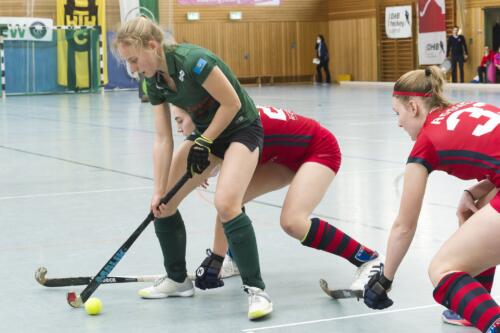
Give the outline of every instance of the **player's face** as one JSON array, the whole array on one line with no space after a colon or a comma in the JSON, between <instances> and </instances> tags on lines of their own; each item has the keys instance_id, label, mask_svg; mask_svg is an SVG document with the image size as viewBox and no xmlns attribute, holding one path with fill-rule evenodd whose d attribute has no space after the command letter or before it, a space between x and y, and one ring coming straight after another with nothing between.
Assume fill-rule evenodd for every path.
<instances>
[{"instance_id":1,"label":"player's face","mask_svg":"<svg viewBox=\"0 0 500 333\"><path fill-rule=\"evenodd\" d=\"M174 119L176 123L177 127L177 132L182 134L185 136L192 134L195 129L194 125L192 121L192 120L187 113L179 108L175 107L172 108L173 111Z\"/></svg>"},{"instance_id":2,"label":"player's face","mask_svg":"<svg viewBox=\"0 0 500 333\"><path fill-rule=\"evenodd\" d=\"M129 65L132 72L141 74L147 77L153 77L156 73L159 68L159 58L157 50L152 42L148 47L144 48L138 48L130 45L120 44L118 46L118 52L121 58L126 60Z\"/></svg>"},{"instance_id":3,"label":"player's face","mask_svg":"<svg viewBox=\"0 0 500 333\"><path fill-rule=\"evenodd\" d=\"M458 28L454 27L456 28L453 28L452 33L454 36L458 35Z\"/></svg>"},{"instance_id":4,"label":"player's face","mask_svg":"<svg viewBox=\"0 0 500 333\"><path fill-rule=\"evenodd\" d=\"M408 103L403 103L397 98L393 98L393 110L398 117L398 126L403 128L409 135L413 141L415 141L420 131L422 126L419 118L415 116L415 114L412 110L412 106Z\"/></svg>"}]
</instances>

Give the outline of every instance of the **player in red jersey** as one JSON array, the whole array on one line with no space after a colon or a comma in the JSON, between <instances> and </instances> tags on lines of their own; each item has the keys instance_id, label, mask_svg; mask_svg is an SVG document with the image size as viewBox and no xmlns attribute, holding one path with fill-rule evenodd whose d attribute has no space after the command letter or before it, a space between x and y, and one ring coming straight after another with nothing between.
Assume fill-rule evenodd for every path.
<instances>
[{"instance_id":1,"label":"player in red jersey","mask_svg":"<svg viewBox=\"0 0 500 333\"><path fill-rule=\"evenodd\" d=\"M477 179L478 183L466 191L460 202L458 214L461 226L442 246L431 262L429 269L429 276L435 288L433 294L436 301L457 313L483 332L498 333L500 322L500 307L492 298L483 279L486 274L490 276L490 289L493 276L490 270L500 263L500 170L500 108L483 103L462 103L451 105L443 96L444 79L440 70L434 66L424 70L414 70L403 75L395 84L393 95L393 110L398 116L399 124L416 142L410 154L405 171L403 190L399 212L391 231L388 242L385 265L382 270L373 276L365 287L364 301L370 308L383 309L393 304L387 293L390 289L397 269L408 249L414 236L429 173L438 169L464 180Z\"/></svg>"},{"instance_id":2,"label":"player in red jersey","mask_svg":"<svg viewBox=\"0 0 500 333\"><path fill-rule=\"evenodd\" d=\"M369 277L371 269L382 261L378 253L361 244L337 228L318 218L309 218L313 211L324 195L339 169L341 161L341 153L336 139L333 134L323 127L316 121L287 110L271 107L258 107L264 131L264 148L258 165L244 198L245 203L261 195L290 185L282 209L280 223L283 229L291 236L300 241L303 245L335 254L346 259L358 267L355 280L351 286L353 290L362 290ZM214 288L222 285L219 279L220 266L227 249L227 242L223 232L221 221L217 219L213 249L197 271L196 285L202 289ZM174 108L173 112L179 131L187 135L192 132L192 126L188 115L179 108Z\"/></svg>"}]
</instances>

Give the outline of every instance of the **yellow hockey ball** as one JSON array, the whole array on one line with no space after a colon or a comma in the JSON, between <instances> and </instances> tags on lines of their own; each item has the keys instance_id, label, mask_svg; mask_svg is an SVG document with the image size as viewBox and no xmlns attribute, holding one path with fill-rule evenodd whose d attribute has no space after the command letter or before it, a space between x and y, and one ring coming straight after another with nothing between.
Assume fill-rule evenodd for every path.
<instances>
[{"instance_id":1,"label":"yellow hockey ball","mask_svg":"<svg viewBox=\"0 0 500 333\"><path fill-rule=\"evenodd\" d=\"M102 308L102 303L98 298L92 297L85 302L84 306L87 313L87 314L92 315L97 315L101 312Z\"/></svg>"}]
</instances>

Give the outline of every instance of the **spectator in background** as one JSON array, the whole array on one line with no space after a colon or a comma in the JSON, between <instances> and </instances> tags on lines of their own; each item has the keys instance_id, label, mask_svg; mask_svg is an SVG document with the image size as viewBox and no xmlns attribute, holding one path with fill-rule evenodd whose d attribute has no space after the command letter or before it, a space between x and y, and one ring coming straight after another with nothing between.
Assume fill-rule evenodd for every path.
<instances>
[{"instance_id":1,"label":"spectator in background","mask_svg":"<svg viewBox=\"0 0 500 333\"><path fill-rule=\"evenodd\" d=\"M487 68L490 63L492 63L494 54L492 50L489 49L489 46L485 46L484 49L484 53L481 62L479 67L478 65L477 71L480 83L487 83Z\"/></svg>"},{"instance_id":2,"label":"spectator in background","mask_svg":"<svg viewBox=\"0 0 500 333\"><path fill-rule=\"evenodd\" d=\"M324 36L320 34L317 38L316 45L315 44L316 55L319 60L319 65L318 63L316 68L317 72L316 82L322 83L322 73L321 69L325 70L326 79L326 83L329 84L331 83L331 78L329 68L329 55L328 48L325 42Z\"/></svg>"},{"instance_id":3,"label":"spectator in background","mask_svg":"<svg viewBox=\"0 0 500 333\"><path fill-rule=\"evenodd\" d=\"M460 73L460 82L463 83L464 81L464 69L463 65L468 56L467 48L465 38L463 35L459 34L459 26L454 26L452 31L452 35L448 37L447 46L447 56L450 60L452 65L451 69L452 73L452 82L457 82L457 64L458 62Z\"/></svg>"}]
</instances>

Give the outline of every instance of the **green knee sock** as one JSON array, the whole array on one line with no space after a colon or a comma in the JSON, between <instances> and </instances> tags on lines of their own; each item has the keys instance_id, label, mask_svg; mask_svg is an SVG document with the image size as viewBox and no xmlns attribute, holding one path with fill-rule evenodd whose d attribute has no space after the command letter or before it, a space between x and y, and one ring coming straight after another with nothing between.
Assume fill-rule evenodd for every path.
<instances>
[{"instance_id":1,"label":"green knee sock","mask_svg":"<svg viewBox=\"0 0 500 333\"><path fill-rule=\"evenodd\" d=\"M177 282L183 282L187 275L185 256L186 252L186 234L185 225L178 210L174 215L163 218L157 218L154 223L156 234L160 243L164 259L164 266L169 278Z\"/></svg>"},{"instance_id":2,"label":"green knee sock","mask_svg":"<svg viewBox=\"0 0 500 333\"><path fill-rule=\"evenodd\" d=\"M239 269L243 284L264 289L265 285L261 277L258 252L255 234L251 221L245 213L242 213L235 218L223 224L225 234L228 241L229 248Z\"/></svg>"}]
</instances>

